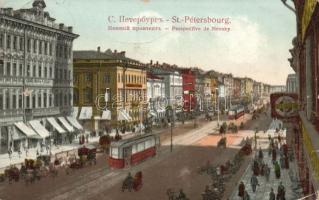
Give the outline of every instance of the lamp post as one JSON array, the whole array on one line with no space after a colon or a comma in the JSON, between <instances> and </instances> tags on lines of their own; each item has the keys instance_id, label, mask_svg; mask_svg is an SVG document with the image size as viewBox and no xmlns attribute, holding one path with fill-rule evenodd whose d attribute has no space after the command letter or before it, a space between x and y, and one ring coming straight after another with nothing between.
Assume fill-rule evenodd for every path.
<instances>
[{"instance_id":1,"label":"lamp post","mask_svg":"<svg viewBox=\"0 0 319 200\"><path fill-rule=\"evenodd\" d=\"M170 116L171 120L171 139L170 150L172 153L173 147L173 139L172 135L173 131L174 115L173 104L169 109Z\"/></svg>"},{"instance_id":2,"label":"lamp post","mask_svg":"<svg viewBox=\"0 0 319 200\"><path fill-rule=\"evenodd\" d=\"M218 118L217 127L219 128L220 119L219 114L220 110L219 105L219 88L215 88L216 92L217 90L216 94L218 95L215 95L217 104L218 111L217 109L218 114Z\"/></svg>"}]
</instances>

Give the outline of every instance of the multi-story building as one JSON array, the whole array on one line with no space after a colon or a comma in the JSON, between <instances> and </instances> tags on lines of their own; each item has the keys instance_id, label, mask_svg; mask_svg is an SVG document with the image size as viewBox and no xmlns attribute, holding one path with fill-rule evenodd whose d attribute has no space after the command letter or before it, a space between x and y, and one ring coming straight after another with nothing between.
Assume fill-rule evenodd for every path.
<instances>
[{"instance_id":1,"label":"multi-story building","mask_svg":"<svg viewBox=\"0 0 319 200\"><path fill-rule=\"evenodd\" d=\"M297 36L292 40L293 47L290 51L293 57L289 60L292 68L296 73L298 88L300 110L299 113L299 123L294 123L292 132L295 136L294 140L295 142L294 148L295 150L299 168L298 172L300 181L302 185L304 195L314 199L318 199L319 181L319 169L318 165L319 161L319 144L318 142L319 138L318 134L319 126L319 86L319 70L319 47L319 5L317 0L296 0L294 2L296 11L295 11L297 23Z\"/></svg>"},{"instance_id":2,"label":"multi-story building","mask_svg":"<svg viewBox=\"0 0 319 200\"><path fill-rule=\"evenodd\" d=\"M4 153L11 148L14 150L20 149L21 146L30 147L35 144L38 138L46 139L46 142L50 142L49 137L53 138L55 143L59 143L58 138L51 134L57 130L62 133L59 140L65 139L65 131L62 127L68 130L70 124L64 119L60 118L63 124L58 124L53 117L70 114L72 110L72 97L73 95L72 84L73 73L72 68L72 44L74 39L79 36L72 32L72 27L68 27L63 24L56 24L54 19L44 10L47 4L42 0L35 0L32 5L32 8L15 10L11 8L0 8L0 153ZM48 124L46 117L51 117Z\"/></svg>"},{"instance_id":3,"label":"multi-story building","mask_svg":"<svg viewBox=\"0 0 319 200\"><path fill-rule=\"evenodd\" d=\"M183 105L184 111L189 112L193 111L194 110L196 106L195 89L195 84L196 78L191 69L184 69L181 71L183 83L183 99L184 103Z\"/></svg>"},{"instance_id":4,"label":"multi-story building","mask_svg":"<svg viewBox=\"0 0 319 200\"><path fill-rule=\"evenodd\" d=\"M296 93L298 89L297 88L297 79L296 74L289 74L286 81L286 91L290 93Z\"/></svg>"},{"instance_id":5,"label":"multi-story building","mask_svg":"<svg viewBox=\"0 0 319 200\"><path fill-rule=\"evenodd\" d=\"M145 65L135 60L126 57L124 51L120 52L108 50L103 53L98 46L97 51L74 51L74 105L81 108L79 119L83 121L89 128L97 130L103 130L104 126L110 125L113 129L120 125L131 124L135 124L143 121L147 110L147 79ZM106 107L104 96L107 90L108 101ZM103 112L109 113L109 117L106 113L104 118ZM100 101L97 103L97 96Z\"/></svg>"},{"instance_id":6,"label":"multi-story building","mask_svg":"<svg viewBox=\"0 0 319 200\"><path fill-rule=\"evenodd\" d=\"M165 111L167 104L167 100L165 94L165 83L164 78L160 77L149 72L147 74L147 93L148 105L150 113L159 119L165 117Z\"/></svg>"},{"instance_id":7,"label":"multi-story building","mask_svg":"<svg viewBox=\"0 0 319 200\"><path fill-rule=\"evenodd\" d=\"M225 87L225 105L226 105L225 109L227 109L231 107L232 105L232 99L234 95L233 84L233 78L232 74L224 74L223 77L223 83Z\"/></svg>"},{"instance_id":8,"label":"multi-story building","mask_svg":"<svg viewBox=\"0 0 319 200\"><path fill-rule=\"evenodd\" d=\"M233 98L233 100L236 101L240 100L241 94L241 79L239 78L234 78L233 83L233 95L234 93Z\"/></svg>"}]
</instances>

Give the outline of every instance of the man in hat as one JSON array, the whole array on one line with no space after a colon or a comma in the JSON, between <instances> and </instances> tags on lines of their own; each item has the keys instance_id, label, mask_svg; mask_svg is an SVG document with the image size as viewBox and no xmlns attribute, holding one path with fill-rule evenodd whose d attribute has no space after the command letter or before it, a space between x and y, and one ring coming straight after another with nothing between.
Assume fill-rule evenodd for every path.
<instances>
[{"instance_id":1,"label":"man in hat","mask_svg":"<svg viewBox=\"0 0 319 200\"><path fill-rule=\"evenodd\" d=\"M275 194L273 190L273 188L271 188L271 192L269 194L269 200L276 200Z\"/></svg>"},{"instance_id":2,"label":"man in hat","mask_svg":"<svg viewBox=\"0 0 319 200\"><path fill-rule=\"evenodd\" d=\"M258 184L259 186L258 180L256 176L256 175L253 174L251 178L251 184L253 192L256 192L256 188Z\"/></svg>"},{"instance_id":3,"label":"man in hat","mask_svg":"<svg viewBox=\"0 0 319 200\"><path fill-rule=\"evenodd\" d=\"M277 198L275 199L280 200L285 200L285 188L282 184L282 182L280 182L279 186L278 184L277 194Z\"/></svg>"},{"instance_id":4,"label":"man in hat","mask_svg":"<svg viewBox=\"0 0 319 200\"><path fill-rule=\"evenodd\" d=\"M244 183L241 181L238 188L238 196L242 198L244 197L245 187Z\"/></svg>"}]
</instances>

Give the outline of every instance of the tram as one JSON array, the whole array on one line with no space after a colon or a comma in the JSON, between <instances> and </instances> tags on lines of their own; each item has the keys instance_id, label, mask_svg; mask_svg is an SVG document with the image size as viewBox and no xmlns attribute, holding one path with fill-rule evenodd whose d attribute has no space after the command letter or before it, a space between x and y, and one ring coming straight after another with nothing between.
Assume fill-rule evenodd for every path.
<instances>
[{"instance_id":1,"label":"tram","mask_svg":"<svg viewBox=\"0 0 319 200\"><path fill-rule=\"evenodd\" d=\"M109 153L108 160L109 166L112 168L120 169L128 166L135 165L148 158L156 155L156 151L158 146L159 146L160 142L159 136L151 133L147 134L131 137L133 138L124 139L117 141L111 142L109 149Z\"/></svg>"},{"instance_id":2,"label":"tram","mask_svg":"<svg viewBox=\"0 0 319 200\"><path fill-rule=\"evenodd\" d=\"M231 109L228 113L228 119L233 120L235 119L236 120L245 114L245 111L243 106L238 106L236 107Z\"/></svg>"}]
</instances>

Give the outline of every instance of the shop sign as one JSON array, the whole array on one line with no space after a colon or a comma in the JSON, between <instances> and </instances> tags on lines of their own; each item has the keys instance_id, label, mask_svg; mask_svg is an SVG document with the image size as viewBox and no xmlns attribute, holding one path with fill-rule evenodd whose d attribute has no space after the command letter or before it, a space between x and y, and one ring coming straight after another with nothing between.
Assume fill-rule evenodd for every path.
<instances>
[{"instance_id":1,"label":"shop sign","mask_svg":"<svg viewBox=\"0 0 319 200\"><path fill-rule=\"evenodd\" d=\"M314 11L317 1L318 0L305 0L304 8L302 18L302 28L301 26L302 30L301 29L302 33L302 39L304 39L307 28L308 27L311 20L312 15Z\"/></svg>"},{"instance_id":2,"label":"shop sign","mask_svg":"<svg viewBox=\"0 0 319 200\"><path fill-rule=\"evenodd\" d=\"M140 84L126 84L126 87L137 87L141 88L143 86Z\"/></svg>"},{"instance_id":3,"label":"shop sign","mask_svg":"<svg viewBox=\"0 0 319 200\"><path fill-rule=\"evenodd\" d=\"M299 105L298 102L298 95L293 93L274 93L270 95L271 103L271 114L273 118L275 118L287 120L293 120L297 118L298 118Z\"/></svg>"},{"instance_id":4,"label":"shop sign","mask_svg":"<svg viewBox=\"0 0 319 200\"><path fill-rule=\"evenodd\" d=\"M319 160L317 154L317 152L313 147L309 134L308 134L306 129L304 125L302 123L302 128L303 142L306 148L311 163L312 169L315 174L314 174L316 179L319 180Z\"/></svg>"}]
</instances>

